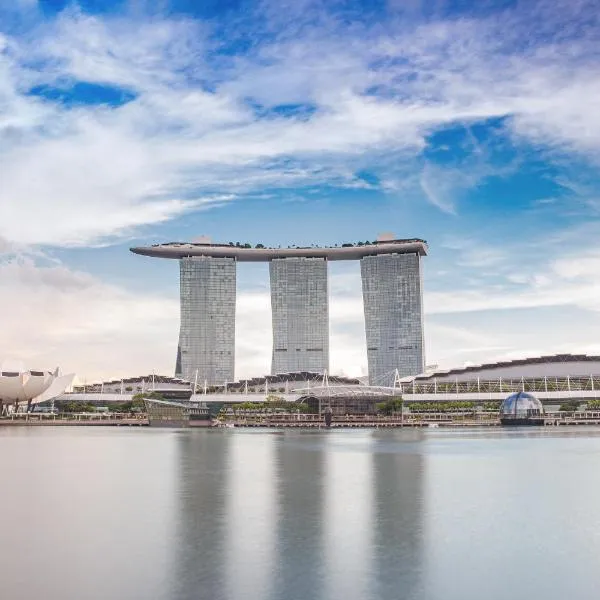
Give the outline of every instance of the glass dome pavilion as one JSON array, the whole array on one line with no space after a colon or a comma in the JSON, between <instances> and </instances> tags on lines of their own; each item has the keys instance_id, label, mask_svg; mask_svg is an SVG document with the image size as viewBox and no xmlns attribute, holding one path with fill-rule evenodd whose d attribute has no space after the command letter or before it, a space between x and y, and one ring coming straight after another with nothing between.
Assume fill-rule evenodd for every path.
<instances>
[{"instance_id":1,"label":"glass dome pavilion","mask_svg":"<svg viewBox=\"0 0 600 600\"><path fill-rule=\"evenodd\" d=\"M503 425L544 425L544 412L542 402L532 394L521 391L510 395L503 401L500 410L500 420Z\"/></svg>"}]
</instances>

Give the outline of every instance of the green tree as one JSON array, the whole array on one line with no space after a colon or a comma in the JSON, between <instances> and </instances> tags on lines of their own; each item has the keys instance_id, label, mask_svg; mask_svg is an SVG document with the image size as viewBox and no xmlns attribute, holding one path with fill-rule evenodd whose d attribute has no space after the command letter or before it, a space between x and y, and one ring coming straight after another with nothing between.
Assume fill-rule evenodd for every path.
<instances>
[{"instance_id":1,"label":"green tree","mask_svg":"<svg viewBox=\"0 0 600 600\"><path fill-rule=\"evenodd\" d=\"M285 402L284 398L275 394L271 393L266 397L266 401L270 403L276 403Z\"/></svg>"},{"instance_id":2,"label":"green tree","mask_svg":"<svg viewBox=\"0 0 600 600\"><path fill-rule=\"evenodd\" d=\"M488 401L483 404L483 409L489 411L498 411L500 408L501 402L499 401Z\"/></svg>"},{"instance_id":3,"label":"green tree","mask_svg":"<svg viewBox=\"0 0 600 600\"><path fill-rule=\"evenodd\" d=\"M79 401L68 401L66 402L56 402L55 405L60 412L71 413L95 412L95 406L92 404Z\"/></svg>"},{"instance_id":4,"label":"green tree","mask_svg":"<svg viewBox=\"0 0 600 600\"><path fill-rule=\"evenodd\" d=\"M470 401L438 401L434 402L411 402L409 405L410 411L415 413L422 412L462 412L475 410L477 403Z\"/></svg>"},{"instance_id":5,"label":"green tree","mask_svg":"<svg viewBox=\"0 0 600 600\"><path fill-rule=\"evenodd\" d=\"M565 401L559 406L559 411L564 412L573 412L578 410L580 403L579 401L575 400L567 400L569 401Z\"/></svg>"},{"instance_id":6,"label":"green tree","mask_svg":"<svg viewBox=\"0 0 600 600\"><path fill-rule=\"evenodd\" d=\"M123 412L141 412L145 411L145 406L144 399L153 399L164 400L164 396L157 392L154 391L150 392L144 392L136 393L132 398L131 402L124 403L126 410Z\"/></svg>"},{"instance_id":7,"label":"green tree","mask_svg":"<svg viewBox=\"0 0 600 600\"><path fill-rule=\"evenodd\" d=\"M376 407L377 412L386 415L390 415L396 413L401 413L403 409L404 403L402 397L394 397L384 402L378 403Z\"/></svg>"}]
</instances>

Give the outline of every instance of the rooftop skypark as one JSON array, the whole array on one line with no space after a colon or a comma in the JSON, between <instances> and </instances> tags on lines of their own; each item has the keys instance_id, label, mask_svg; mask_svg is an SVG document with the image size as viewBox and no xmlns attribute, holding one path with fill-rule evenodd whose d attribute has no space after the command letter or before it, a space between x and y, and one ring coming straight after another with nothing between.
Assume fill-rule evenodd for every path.
<instances>
[{"instance_id":1,"label":"rooftop skypark","mask_svg":"<svg viewBox=\"0 0 600 600\"><path fill-rule=\"evenodd\" d=\"M424 257L427 253L427 245L425 241L417 238L405 239L396 239L391 235L382 235L375 241L336 244L332 246L302 246L290 245L285 248L279 247L268 247L260 243L253 245L247 242L213 243L211 239L204 237L191 242L170 242L143 247L131 248L131 252L142 255L163 258L179 259L190 256L203 256L227 258L233 258L242 262L254 262L269 261L279 258L304 257L311 258L325 258L329 260L356 260L368 256L383 254L417 254Z\"/></svg>"},{"instance_id":2,"label":"rooftop skypark","mask_svg":"<svg viewBox=\"0 0 600 600\"><path fill-rule=\"evenodd\" d=\"M154 244L150 247L173 246L179 246L183 245L207 247L223 247L227 248L231 247L249 249L281 249L281 246L266 246L260 243L254 245L248 242L239 242L215 243L208 241L178 242L173 241L159 244ZM381 244L395 243L400 244L404 243L419 242L426 244L426 241L416 238L410 239L397 239L381 241L380 240L372 241L345 242L341 244L335 244L332 246L322 246L315 244L308 246L287 245L286 248L291 249L307 249L314 248L321 249L355 247L361 247Z\"/></svg>"}]
</instances>

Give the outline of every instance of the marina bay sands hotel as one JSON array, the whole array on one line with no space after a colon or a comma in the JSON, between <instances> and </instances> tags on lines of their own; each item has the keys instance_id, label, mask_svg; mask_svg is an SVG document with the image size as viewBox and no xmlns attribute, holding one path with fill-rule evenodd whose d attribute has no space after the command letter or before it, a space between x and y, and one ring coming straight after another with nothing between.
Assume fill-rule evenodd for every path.
<instances>
[{"instance_id":1,"label":"marina bay sands hotel","mask_svg":"<svg viewBox=\"0 0 600 600\"><path fill-rule=\"evenodd\" d=\"M213 244L207 237L193 243L169 243L131 249L135 254L180 260L181 321L175 375L191 381L197 376L198 381L216 385L234 381L235 345L236 273L238 262L269 262L273 337L271 374L306 371L322 373L329 368L329 331L328 262L335 260L360 260L370 385L392 385L396 368L400 376L415 375L424 372L424 355L421 259L427 252L427 243L418 239L399 240L387 233L372 243L345 244L341 247L267 248L262 246Z\"/></svg>"}]
</instances>

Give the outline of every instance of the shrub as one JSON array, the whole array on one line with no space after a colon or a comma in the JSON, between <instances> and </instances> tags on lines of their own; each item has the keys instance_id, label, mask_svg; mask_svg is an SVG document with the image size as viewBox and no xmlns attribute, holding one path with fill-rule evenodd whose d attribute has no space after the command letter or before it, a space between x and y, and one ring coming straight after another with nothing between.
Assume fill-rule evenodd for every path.
<instances>
[{"instance_id":1,"label":"shrub","mask_svg":"<svg viewBox=\"0 0 600 600\"><path fill-rule=\"evenodd\" d=\"M580 403L579 401L574 400L570 400L562 403L559 408L559 411L564 412L573 412L578 410Z\"/></svg>"},{"instance_id":2,"label":"shrub","mask_svg":"<svg viewBox=\"0 0 600 600\"><path fill-rule=\"evenodd\" d=\"M408 405L411 412L448 412L471 411L475 410L477 403L472 401L439 401L437 402L413 402Z\"/></svg>"}]
</instances>

